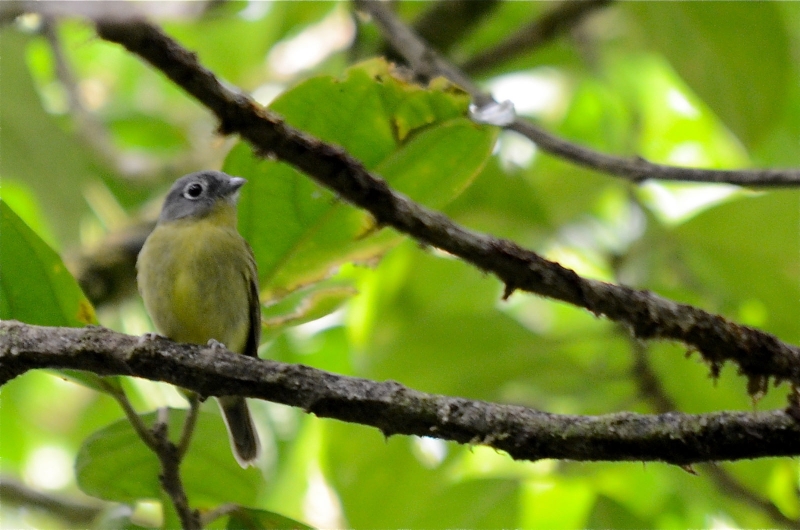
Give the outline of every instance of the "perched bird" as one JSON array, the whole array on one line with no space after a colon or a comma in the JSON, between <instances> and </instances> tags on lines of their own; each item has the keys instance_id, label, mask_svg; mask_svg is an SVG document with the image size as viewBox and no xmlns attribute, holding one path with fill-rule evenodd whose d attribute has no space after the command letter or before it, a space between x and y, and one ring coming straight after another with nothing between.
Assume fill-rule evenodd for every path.
<instances>
[{"instance_id":1,"label":"perched bird","mask_svg":"<svg viewBox=\"0 0 800 530\"><path fill-rule=\"evenodd\" d=\"M261 328L261 313L256 264L251 248L237 230L236 206L240 189L247 180L217 171L200 171L182 177L174 183L165 200L156 227L146 240L137 260L137 282L146 308L159 333L175 341L199 344L222 344L233 352L256 357ZM245 399L237 396L221 396L218 400L228 431L234 457L243 468L253 464L260 454L259 440Z\"/></svg>"}]
</instances>

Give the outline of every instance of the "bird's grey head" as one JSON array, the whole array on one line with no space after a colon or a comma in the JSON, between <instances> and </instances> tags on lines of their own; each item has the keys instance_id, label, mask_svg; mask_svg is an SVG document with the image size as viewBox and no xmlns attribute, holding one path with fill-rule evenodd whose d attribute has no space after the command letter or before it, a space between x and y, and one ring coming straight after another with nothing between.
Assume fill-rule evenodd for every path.
<instances>
[{"instance_id":1,"label":"bird's grey head","mask_svg":"<svg viewBox=\"0 0 800 530\"><path fill-rule=\"evenodd\" d=\"M171 188L164 202L159 219L160 222L171 221L188 217L203 217L211 212L216 204L220 201L225 201L234 206L238 200L239 190L245 183L245 179L238 177L232 177L222 172L208 170L189 174L178 179Z\"/></svg>"}]
</instances>

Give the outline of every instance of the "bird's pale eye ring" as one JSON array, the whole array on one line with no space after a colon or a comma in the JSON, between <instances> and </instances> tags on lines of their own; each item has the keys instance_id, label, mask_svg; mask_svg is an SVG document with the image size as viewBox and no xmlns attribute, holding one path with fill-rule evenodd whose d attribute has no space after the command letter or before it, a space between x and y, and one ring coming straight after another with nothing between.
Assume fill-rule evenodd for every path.
<instances>
[{"instance_id":1,"label":"bird's pale eye ring","mask_svg":"<svg viewBox=\"0 0 800 530\"><path fill-rule=\"evenodd\" d=\"M184 190L183 196L187 199L192 200L196 200L202 195L205 190L205 186L197 181L192 183L188 184Z\"/></svg>"}]
</instances>

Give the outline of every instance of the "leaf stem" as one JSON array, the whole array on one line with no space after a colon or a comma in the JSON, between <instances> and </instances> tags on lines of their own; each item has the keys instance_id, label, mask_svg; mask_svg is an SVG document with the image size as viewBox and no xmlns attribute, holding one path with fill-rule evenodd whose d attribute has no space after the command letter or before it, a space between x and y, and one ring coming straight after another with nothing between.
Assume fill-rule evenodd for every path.
<instances>
[{"instance_id":1,"label":"leaf stem","mask_svg":"<svg viewBox=\"0 0 800 530\"><path fill-rule=\"evenodd\" d=\"M189 447L196 424L199 412L200 403L200 399L197 393L193 392L189 395L189 403L190 407L185 420L178 445L178 455L181 461L182 461Z\"/></svg>"},{"instance_id":2,"label":"leaf stem","mask_svg":"<svg viewBox=\"0 0 800 530\"><path fill-rule=\"evenodd\" d=\"M124 391L113 386L106 381L101 379L100 383L104 390L112 396L118 403L122 409L131 425L139 437L151 450L156 451L156 440L151 431L144 423L139 415L133 407Z\"/></svg>"}]
</instances>

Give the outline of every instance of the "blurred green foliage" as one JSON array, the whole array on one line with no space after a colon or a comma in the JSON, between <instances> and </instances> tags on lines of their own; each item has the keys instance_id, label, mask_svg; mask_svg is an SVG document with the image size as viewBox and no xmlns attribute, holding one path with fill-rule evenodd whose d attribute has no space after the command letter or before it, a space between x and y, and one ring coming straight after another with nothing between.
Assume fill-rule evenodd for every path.
<instances>
[{"instance_id":1,"label":"blurred green foliage","mask_svg":"<svg viewBox=\"0 0 800 530\"><path fill-rule=\"evenodd\" d=\"M151 452L138 437L127 419L123 419L95 433L85 440L76 458L75 469L77 482L84 492L106 500L133 503L142 498L160 498L159 465L156 455ZM261 485L260 474L254 469L242 470L235 462L231 462L225 447L219 444L205 444L206 439L214 440L227 436L224 426L216 415L208 413L200 413L194 433L196 444L183 463L181 470L189 495L197 509L209 509L226 502L234 502L245 505L252 505L257 498ZM179 433L185 416L185 411L170 410L168 424L170 433ZM155 421L155 412L142 416L143 423L149 426ZM213 480L206 480L209 476L213 468Z\"/></svg>"},{"instance_id":2,"label":"blurred green foliage","mask_svg":"<svg viewBox=\"0 0 800 530\"><path fill-rule=\"evenodd\" d=\"M58 77L52 49L34 17L0 27L0 267L0 317L58 326L91 322L91 307L64 269L77 249L97 247L106 237L153 216L173 178L203 167L221 168L249 179L240 203L240 228L253 245L260 269L266 324L261 356L379 380L391 379L422 391L519 404L559 413L658 412L635 378L636 348L620 328L573 307L518 292L504 303L499 281L449 256L374 225L369 217L282 163L254 156L247 145L218 137L211 114L125 50L96 38L90 26L77 18L58 23L57 34L86 108L124 165L102 156L69 106L68 91ZM791 190L751 191L731 187L649 182L637 187L544 154L516 135L466 121L467 97L442 82L423 89L375 56L381 45L374 28L353 17L346 2L221 2L192 17L164 20L164 29L197 54L205 66L281 113L289 124L341 146L408 196L476 230L508 237L585 275L643 288L800 342L800 253L798 193ZM657 463L515 462L491 449L399 436L386 440L377 430L313 417L281 405L252 402L266 455L258 471L237 468L215 405L206 404L182 475L194 506L206 510L233 501L245 507L213 523L212 528L284 527L300 520L313 526L371 528L783 527L701 466L697 475ZM640 155L661 163L707 167L798 166L800 3L623 2L599 11L570 33L475 75L493 88L505 87L520 111L563 137L614 155ZM131 506L134 515L115 519L116 528L168 524L175 515L151 507L161 499L155 465L110 397L44 372L31 372L8 383L0 390L0 473L21 477L37 489L90 495ZM754 406L735 370L726 367L717 381L709 380L707 367L673 343L649 344L644 356L668 398L683 412L781 408L787 389L778 387ZM791 519L800 517L797 464L787 458L723 465L732 480ZM502 2L450 49L457 63L493 46L553 5L548 3ZM186 403L168 386L129 379L123 384L141 412L169 405L175 434ZM153 330L137 298L98 308L99 323L131 334ZM61 521L3 505L3 527L65 528ZM430 6L401 1L400 13L410 22Z\"/></svg>"}]
</instances>

